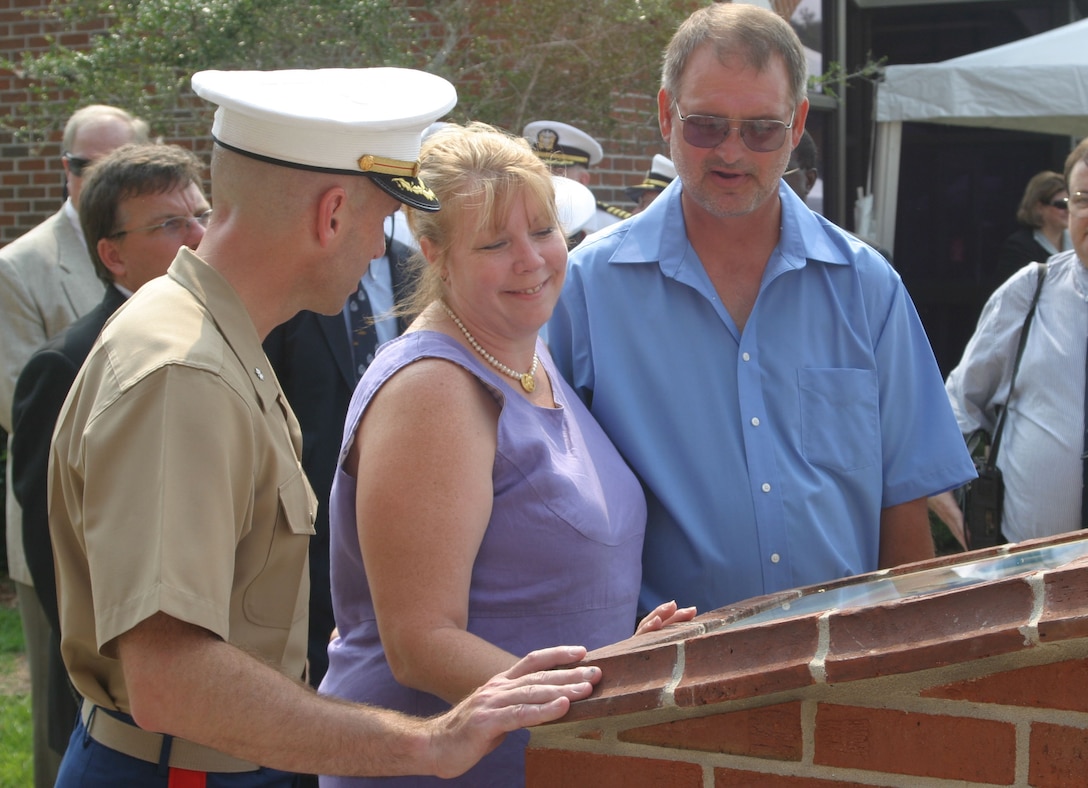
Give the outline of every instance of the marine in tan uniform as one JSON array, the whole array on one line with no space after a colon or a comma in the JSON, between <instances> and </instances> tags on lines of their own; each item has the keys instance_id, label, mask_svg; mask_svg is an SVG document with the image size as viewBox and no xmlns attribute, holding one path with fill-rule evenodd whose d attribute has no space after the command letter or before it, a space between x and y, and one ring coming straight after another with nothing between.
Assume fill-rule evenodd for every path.
<instances>
[{"instance_id":1,"label":"marine in tan uniform","mask_svg":"<svg viewBox=\"0 0 1088 788\"><path fill-rule=\"evenodd\" d=\"M301 437L297 422L261 348L262 337L301 308L337 312L371 258L384 252L383 219L401 203L437 211L437 200L415 176L421 131L455 104L454 88L438 77L399 68L276 72L203 72L192 79L197 94L219 105L213 129L212 188L213 215L196 253L183 248L166 276L146 285L121 308L97 341L60 416L50 466L51 531L56 555L64 662L85 703L63 763L57 785L291 785L298 773L456 775L473 765L506 731L556 718L600 677L595 667L539 672L583 657L581 647L560 647L531 655L441 717L426 721L318 697L301 683L306 650L307 546L317 504L301 468Z\"/></svg>"}]
</instances>

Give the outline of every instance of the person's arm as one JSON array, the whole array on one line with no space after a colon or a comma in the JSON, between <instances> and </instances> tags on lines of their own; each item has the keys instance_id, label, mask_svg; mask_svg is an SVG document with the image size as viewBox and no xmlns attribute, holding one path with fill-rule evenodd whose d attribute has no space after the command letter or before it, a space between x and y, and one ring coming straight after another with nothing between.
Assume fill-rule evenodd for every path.
<instances>
[{"instance_id":1,"label":"person's arm","mask_svg":"<svg viewBox=\"0 0 1088 788\"><path fill-rule=\"evenodd\" d=\"M37 308L24 280L12 259L0 255L0 337L4 337L0 344L0 427L10 434L12 430L12 406L16 382L21 371L32 354L48 339Z\"/></svg>"},{"instance_id":2,"label":"person's arm","mask_svg":"<svg viewBox=\"0 0 1088 788\"><path fill-rule=\"evenodd\" d=\"M51 538L49 533L47 483L49 450L58 415L78 370L78 366L60 352L49 350L33 355L19 377L14 393L11 450L8 461L11 465L12 489L22 508L22 535L27 564L45 614L54 630L59 633L55 576Z\"/></svg>"},{"instance_id":3,"label":"person's arm","mask_svg":"<svg viewBox=\"0 0 1088 788\"><path fill-rule=\"evenodd\" d=\"M880 519L879 568L889 568L934 557L935 551L928 518L927 499L923 497L918 499L882 509Z\"/></svg>"},{"instance_id":4,"label":"person's arm","mask_svg":"<svg viewBox=\"0 0 1088 788\"><path fill-rule=\"evenodd\" d=\"M517 657L467 631L470 586L477 553L490 520L494 496L492 477L497 445L498 403L476 378L457 365L438 359L425 359L409 365L392 376L374 396L358 428L351 461L356 456L356 511L359 540L384 651L394 677L402 684L456 703L490 676L515 664Z\"/></svg>"},{"instance_id":5,"label":"person's arm","mask_svg":"<svg viewBox=\"0 0 1088 788\"><path fill-rule=\"evenodd\" d=\"M204 630L158 612L117 639L117 652L122 664L133 717L142 728L181 737L261 765L294 772L351 775L435 774L447 778L463 773L498 744L508 731L549 721L564 715L571 701L588 697L601 672L593 665L553 670L584 658L583 647L560 647L534 652L489 681L445 715L428 719L412 718L397 712L353 704L315 694L311 689Z\"/></svg>"},{"instance_id":6,"label":"person's arm","mask_svg":"<svg viewBox=\"0 0 1088 788\"><path fill-rule=\"evenodd\" d=\"M928 508L944 523L961 546L967 547L964 529L964 517L952 491L945 492L928 498Z\"/></svg>"}]
</instances>

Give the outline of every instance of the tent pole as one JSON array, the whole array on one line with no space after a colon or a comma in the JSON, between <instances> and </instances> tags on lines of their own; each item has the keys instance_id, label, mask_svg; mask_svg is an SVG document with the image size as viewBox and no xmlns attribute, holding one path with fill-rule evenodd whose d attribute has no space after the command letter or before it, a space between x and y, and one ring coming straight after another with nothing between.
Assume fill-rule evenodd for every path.
<instances>
[{"instance_id":1,"label":"tent pole","mask_svg":"<svg viewBox=\"0 0 1088 788\"><path fill-rule=\"evenodd\" d=\"M877 122L874 162L872 177L874 200L874 217L876 229L876 244L883 248L894 252L895 230L902 132L902 122Z\"/></svg>"}]
</instances>

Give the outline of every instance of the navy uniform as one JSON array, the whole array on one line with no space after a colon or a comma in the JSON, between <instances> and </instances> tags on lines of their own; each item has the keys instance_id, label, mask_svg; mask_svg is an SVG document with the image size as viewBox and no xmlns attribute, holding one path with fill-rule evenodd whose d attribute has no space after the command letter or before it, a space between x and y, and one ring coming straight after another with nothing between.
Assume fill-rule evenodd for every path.
<instances>
[{"instance_id":1,"label":"navy uniform","mask_svg":"<svg viewBox=\"0 0 1088 788\"><path fill-rule=\"evenodd\" d=\"M531 144L538 157L550 166L555 173L577 181L588 187L591 179L590 168L600 163L604 155L603 149L599 142L587 133L572 125L556 121L543 120L531 122L524 127L523 135ZM588 232L596 231L629 217L630 211L597 199L594 218L583 228Z\"/></svg>"},{"instance_id":2,"label":"navy uniform","mask_svg":"<svg viewBox=\"0 0 1088 788\"><path fill-rule=\"evenodd\" d=\"M660 154L654 154L650 169L641 183L630 186L626 190L628 197L637 205L633 213L638 213L645 209L676 177L676 170L671 160Z\"/></svg>"}]
</instances>

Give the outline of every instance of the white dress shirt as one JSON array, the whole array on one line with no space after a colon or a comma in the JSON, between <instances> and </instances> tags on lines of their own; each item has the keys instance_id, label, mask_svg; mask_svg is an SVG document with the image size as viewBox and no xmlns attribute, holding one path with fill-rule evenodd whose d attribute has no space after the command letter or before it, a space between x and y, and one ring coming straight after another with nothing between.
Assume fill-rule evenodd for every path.
<instances>
[{"instance_id":1,"label":"white dress shirt","mask_svg":"<svg viewBox=\"0 0 1088 788\"><path fill-rule=\"evenodd\" d=\"M1016 378L997 461L1006 482L1002 532L1010 543L1080 529L1085 382L1085 355L1088 348L1088 271L1072 250L1050 258L1045 281ZM1036 287L1038 266L1029 264L991 294L960 362L947 378L946 389L962 432L966 435L981 427L992 433L1000 407L1005 403L1020 334Z\"/></svg>"}]
</instances>

